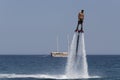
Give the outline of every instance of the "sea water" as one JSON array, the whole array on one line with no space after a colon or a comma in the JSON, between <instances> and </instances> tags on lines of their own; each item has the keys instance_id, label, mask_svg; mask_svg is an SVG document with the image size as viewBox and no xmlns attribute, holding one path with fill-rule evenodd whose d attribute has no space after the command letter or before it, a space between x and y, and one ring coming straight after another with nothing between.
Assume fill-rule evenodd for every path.
<instances>
[{"instance_id":1,"label":"sea water","mask_svg":"<svg viewBox=\"0 0 120 80\"><path fill-rule=\"evenodd\" d=\"M49 55L0 55L0 80L46 80L44 79L48 80L53 79L51 80L62 79L69 79L65 77L64 73L66 66L67 58L62 58L52 57ZM77 80L119 80L120 78L120 56L118 55L87 55L88 66L89 76L94 76L86 79L77 78L79 79ZM97 53L95 54L99 54L101 53Z\"/></svg>"}]
</instances>

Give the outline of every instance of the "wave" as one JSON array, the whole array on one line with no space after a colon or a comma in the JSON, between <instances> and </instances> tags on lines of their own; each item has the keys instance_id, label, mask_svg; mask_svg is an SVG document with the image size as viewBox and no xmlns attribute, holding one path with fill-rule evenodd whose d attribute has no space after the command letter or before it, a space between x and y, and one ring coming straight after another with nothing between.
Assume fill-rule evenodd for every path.
<instances>
[{"instance_id":1,"label":"wave","mask_svg":"<svg viewBox=\"0 0 120 80\"><path fill-rule=\"evenodd\" d=\"M72 78L69 78L65 75L55 75L41 74L0 74L0 78L32 78L45 79L70 79ZM99 76L91 76L89 77L85 77L88 78L102 78ZM74 78L74 76L72 79L81 79L83 77L78 77ZM84 76L83 78L85 78Z\"/></svg>"}]
</instances>

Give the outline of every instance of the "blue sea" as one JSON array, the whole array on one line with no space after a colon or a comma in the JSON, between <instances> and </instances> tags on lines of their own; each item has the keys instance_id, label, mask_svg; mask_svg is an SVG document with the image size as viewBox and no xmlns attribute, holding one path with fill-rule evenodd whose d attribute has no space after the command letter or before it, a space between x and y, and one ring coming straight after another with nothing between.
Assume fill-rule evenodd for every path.
<instances>
[{"instance_id":1,"label":"blue sea","mask_svg":"<svg viewBox=\"0 0 120 80\"><path fill-rule=\"evenodd\" d=\"M52 57L49 55L0 55L0 80L70 80L66 78L64 78L65 74L65 68L67 60L67 58L64 58ZM82 79L80 78L76 80L120 80L120 56L118 55L88 55L87 57L88 67L90 78ZM77 79L72 79L75 80Z\"/></svg>"}]
</instances>

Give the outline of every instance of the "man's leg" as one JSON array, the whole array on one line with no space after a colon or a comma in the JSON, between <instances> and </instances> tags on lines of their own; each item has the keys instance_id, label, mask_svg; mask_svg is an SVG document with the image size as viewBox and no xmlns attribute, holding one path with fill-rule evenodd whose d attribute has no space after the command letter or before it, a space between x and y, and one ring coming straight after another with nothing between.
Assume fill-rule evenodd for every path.
<instances>
[{"instance_id":1,"label":"man's leg","mask_svg":"<svg viewBox=\"0 0 120 80\"><path fill-rule=\"evenodd\" d=\"M75 31L75 32L78 31L79 25L80 24L78 20L78 22L77 27Z\"/></svg>"},{"instance_id":2,"label":"man's leg","mask_svg":"<svg viewBox=\"0 0 120 80\"><path fill-rule=\"evenodd\" d=\"M81 23L81 30L79 31L83 32L83 23Z\"/></svg>"},{"instance_id":3,"label":"man's leg","mask_svg":"<svg viewBox=\"0 0 120 80\"><path fill-rule=\"evenodd\" d=\"M83 24L81 24L81 30L83 30Z\"/></svg>"}]
</instances>

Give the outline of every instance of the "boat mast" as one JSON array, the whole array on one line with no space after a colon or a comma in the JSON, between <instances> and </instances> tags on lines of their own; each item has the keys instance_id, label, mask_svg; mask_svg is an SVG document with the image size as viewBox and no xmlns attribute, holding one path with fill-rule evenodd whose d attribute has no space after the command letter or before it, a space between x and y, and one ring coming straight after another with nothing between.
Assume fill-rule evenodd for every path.
<instances>
[{"instance_id":1,"label":"boat mast","mask_svg":"<svg viewBox=\"0 0 120 80\"><path fill-rule=\"evenodd\" d=\"M58 42L59 38L57 35L57 52L59 52L59 40Z\"/></svg>"},{"instance_id":2,"label":"boat mast","mask_svg":"<svg viewBox=\"0 0 120 80\"><path fill-rule=\"evenodd\" d=\"M56 39L57 45L56 44L57 49L57 52L59 52L59 37L58 35ZM67 35L67 39L68 43L67 42L68 46L68 51L69 53L70 46L69 39L69 35Z\"/></svg>"}]
</instances>

